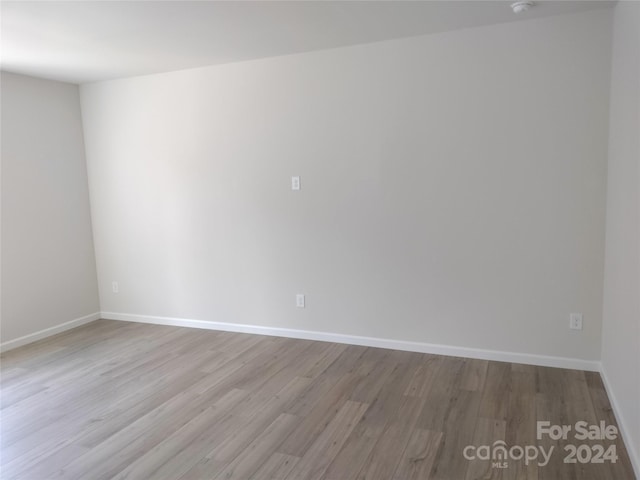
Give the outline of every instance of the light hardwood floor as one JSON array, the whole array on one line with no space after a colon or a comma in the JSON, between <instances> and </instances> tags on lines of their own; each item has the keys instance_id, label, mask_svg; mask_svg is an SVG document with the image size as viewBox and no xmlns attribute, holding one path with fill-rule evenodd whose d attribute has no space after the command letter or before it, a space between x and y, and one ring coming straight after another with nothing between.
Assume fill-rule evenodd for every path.
<instances>
[{"instance_id":1,"label":"light hardwood floor","mask_svg":"<svg viewBox=\"0 0 640 480\"><path fill-rule=\"evenodd\" d=\"M555 424L572 424L582 419L594 425L601 420L616 425L599 374L593 373L273 337L101 320L2 355L1 479L46 479L221 479L336 480L359 479L402 480L447 479L625 480L634 478L622 441L589 443L616 444L619 459L616 464L565 464L563 446L572 442L536 441L536 420L547 420ZM463 458L464 446L490 444L503 439L508 446L530 444L556 448L547 467L511 460L506 469L491 468L490 462Z\"/></svg>"}]
</instances>

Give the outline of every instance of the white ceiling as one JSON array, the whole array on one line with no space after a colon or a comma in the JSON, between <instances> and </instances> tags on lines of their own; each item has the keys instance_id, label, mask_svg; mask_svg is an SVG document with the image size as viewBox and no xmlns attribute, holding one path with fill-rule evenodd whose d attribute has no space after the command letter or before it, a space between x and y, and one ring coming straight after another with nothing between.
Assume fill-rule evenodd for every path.
<instances>
[{"instance_id":1,"label":"white ceiling","mask_svg":"<svg viewBox=\"0 0 640 480\"><path fill-rule=\"evenodd\" d=\"M52 79L79 83L205 66L432 33L462 28L582 11L611 5L610 1L540 1L528 12L516 16L509 8L511 1L397 1L56 1L2 1L0 68L4 70Z\"/></svg>"}]
</instances>

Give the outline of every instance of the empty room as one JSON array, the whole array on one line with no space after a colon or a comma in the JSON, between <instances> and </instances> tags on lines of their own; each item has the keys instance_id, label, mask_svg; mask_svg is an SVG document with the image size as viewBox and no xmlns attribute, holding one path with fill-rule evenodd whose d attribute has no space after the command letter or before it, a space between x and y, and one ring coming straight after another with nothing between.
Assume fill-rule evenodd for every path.
<instances>
[{"instance_id":1,"label":"empty room","mask_svg":"<svg viewBox=\"0 0 640 480\"><path fill-rule=\"evenodd\" d=\"M0 6L1 260L0 379L0 479L5 480L521 480L631 480L640 478L640 1L377 1L55 1L1 1Z\"/></svg>"}]
</instances>

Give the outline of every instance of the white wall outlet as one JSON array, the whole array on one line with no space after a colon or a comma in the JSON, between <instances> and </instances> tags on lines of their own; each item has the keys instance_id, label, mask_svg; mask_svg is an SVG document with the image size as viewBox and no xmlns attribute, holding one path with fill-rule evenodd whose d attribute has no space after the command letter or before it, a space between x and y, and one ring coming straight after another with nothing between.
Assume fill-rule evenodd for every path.
<instances>
[{"instance_id":1,"label":"white wall outlet","mask_svg":"<svg viewBox=\"0 0 640 480\"><path fill-rule=\"evenodd\" d=\"M305 295L303 294L297 294L296 297L296 307L301 308L305 308Z\"/></svg>"},{"instance_id":2,"label":"white wall outlet","mask_svg":"<svg viewBox=\"0 0 640 480\"><path fill-rule=\"evenodd\" d=\"M112 281L112 289L113 293L118 293L119 291L119 286L117 281Z\"/></svg>"},{"instance_id":3,"label":"white wall outlet","mask_svg":"<svg viewBox=\"0 0 640 480\"><path fill-rule=\"evenodd\" d=\"M300 190L301 188L300 177L298 176L292 176L291 179L291 189L294 190Z\"/></svg>"},{"instance_id":4,"label":"white wall outlet","mask_svg":"<svg viewBox=\"0 0 640 480\"><path fill-rule=\"evenodd\" d=\"M582 314L578 313L571 313L570 316L569 328L571 329L578 330L582 330L583 326L583 318Z\"/></svg>"}]
</instances>

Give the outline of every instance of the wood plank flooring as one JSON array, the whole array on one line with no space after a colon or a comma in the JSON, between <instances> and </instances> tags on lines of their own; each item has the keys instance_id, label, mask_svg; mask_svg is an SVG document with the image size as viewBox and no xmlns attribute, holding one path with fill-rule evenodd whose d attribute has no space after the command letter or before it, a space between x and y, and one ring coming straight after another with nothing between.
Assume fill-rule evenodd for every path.
<instances>
[{"instance_id":1,"label":"wood plank flooring","mask_svg":"<svg viewBox=\"0 0 640 480\"><path fill-rule=\"evenodd\" d=\"M568 425L579 422L616 424L599 374L593 373L273 337L101 320L2 355L1 442L1 479L67 479L72 480L129 479L348 480L597 479L625 480L634 478L623 441L587 441L617 446L618 462L564 464L566 440L536 439L536 420ZM490 445L501 440L509 445L556 447L547 466L510 458L506 468L493 468L489 460L463 458L464 447Z\"/></svg>"}]
</instances>

